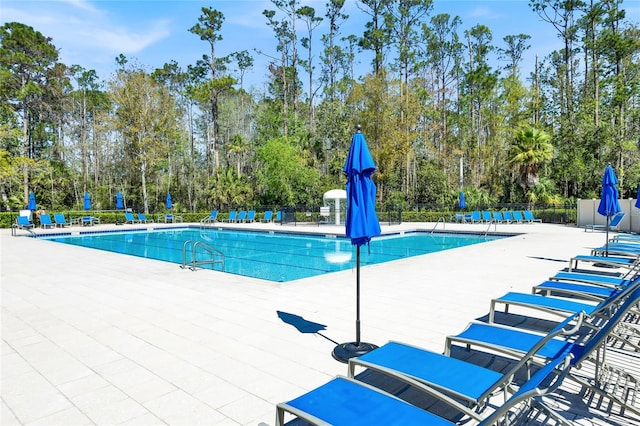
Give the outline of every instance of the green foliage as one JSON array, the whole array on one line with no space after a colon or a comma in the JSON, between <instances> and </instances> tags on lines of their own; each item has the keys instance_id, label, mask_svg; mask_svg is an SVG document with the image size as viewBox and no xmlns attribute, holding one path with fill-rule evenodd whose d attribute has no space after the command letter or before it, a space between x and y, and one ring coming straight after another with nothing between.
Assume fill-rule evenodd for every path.
<instances>
[{"instance_id":1,"label":"green foliage","mask_svg":"<svg viewBox=\"0 0 640 426\"><path fill-rule=\"evenodd\" d=\"M307 158L302 151L286 138L269 139L263 146L258 148L256 156L258 166L255 172L259 198L262 204L283 206L299 204L317 204L321 198L319 173L314 169L309 167Z\"/></svg>"}]
</instances>

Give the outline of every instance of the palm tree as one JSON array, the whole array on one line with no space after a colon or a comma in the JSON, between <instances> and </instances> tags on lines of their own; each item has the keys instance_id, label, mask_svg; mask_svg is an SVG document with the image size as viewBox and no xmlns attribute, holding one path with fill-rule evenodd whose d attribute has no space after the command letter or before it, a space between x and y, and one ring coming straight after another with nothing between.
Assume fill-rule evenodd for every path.
<instances>
[{"instance_id":1,"label":"palm tree","mask_svg":"<svg viewBox=\"0 0 640 426\"><path fill-rule=\"evenodd\" d=\"M554 149L550 141L552 136L543 130L530 127L526 127L518 131L515 138L510 148L510 157L509 164L517 168L519 173L519 183L523 188L527 202L532 202L531 195L534 193L530 190L539 183L539 171L542 166L552 160L554 156Z\"/></svg>"}]
</instances>

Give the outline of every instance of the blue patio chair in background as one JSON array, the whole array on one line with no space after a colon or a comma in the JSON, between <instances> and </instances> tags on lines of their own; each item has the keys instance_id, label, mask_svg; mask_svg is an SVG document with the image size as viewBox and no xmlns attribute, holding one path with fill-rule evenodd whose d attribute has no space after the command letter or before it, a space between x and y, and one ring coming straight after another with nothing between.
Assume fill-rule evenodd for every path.
<instances>
[{"instance_id":1,"label":"blue patio chair in background","mask_svg":"<svg viewBox=\"0 0 640 426\"><path fill-rule=\"evenodd\" d=\"M64 214L60 213L55 213L54 215L54 219L56 227L63 227L70 226L72 225L68 222L67 222L65 217Z\"/></svg>"},{"instance_id":2,"label":"blue patio chair in background","mask_svg":"<svg viewBox=\"0 0 640 426\"><path fill-rule=\"evenodd\" d=\"M514 221L513 215L511 211L504 211L503 213L502 211L503 218L505 223L510 223Z\"/></svg>"},{"instance_id":3,"label":"blue patio chair in background","mask_svg":"<svg viewBox=\"0 0 640 426\"><path fill-rule=\"evenodd\" d=\"M261 220L261 222L271 222L273 218L273 211L269 210L264 212L263 217Z\"/></svg>"},{"instance_id":4,"label":"blue patio chair in background","mask_svg":"<svg viewBox=\"0 0 640 426\"><path fill-rule=\"evenodd\" d=\"M183 218L180 216L173 214L166 214L165 217L165 223L174 223L183 222Z\"/></svg>"},{"instance_id":5,"label":"blue patio chair in background","mask_svg":"<svg viewBox=\"0 0 640 426\"><path fill-rule=\"evenodd\" d=\"M147 217L146 214L142 213L138 213L137 215L137 219L139 223L152 223L153 221L153 220Z\"/></svg>"},{"instance_id":6,"label":"blue patio chair in background","mask_svg":"<svg viewBox=\"0 0 640 426\"><path fill-rule=\"evenodd\" d=\"M81 222L80 222L82 226L92 226L98 223L99 223L94 216L84 216L81 218Z\"/></svg>"},{"instance_id":7,"label":"blue patio chair in background","mask_svg":"<svg viewBox=\"0 0 640 426\"><path fill-rule=\"evenodd\" d=\"M20 215L16 217L16 221L11 227L11 235L15 237L17 229L24 230L28 232L31 236L35 236L35 232L33 231L34 225L31 221L29 217L30 216Z\"/></svg>"},{"instance_id":8,"label":"blue patio chair in background","mask_svg":"<svg viewBox=\"0 0 640 426\"><path fill-rule=\"evenodd\" d=\"M524 218L521 211L513 211L513 217L515 222L519 223L523 223L524 219Z\"/></svg>"},{"instance_id":9,"label":"blue patio chair in background","mask_svg":"<svg viewBox=\"0 0 640 426\"><path fill-rule=\"evenodd\" d=\"M218 210L212 210L209 216L204 218L199 222L203 223L212 223L217 222Z\"/></svg>"},{"instance_id":10,"label":"blue patio chair in background","mask_svg":"<svg viewBox=\"0 0 640 426\"><path fill-rule=\"evenodd\" d=\"M494 222L501 223L505 222L503 217L502 212L498 211L493 211L492 214Z\"/></svg>"},{"instance_id":11,"label":"blue patio chair in background","mask_svg":"<svg viewBox=\"0 0 640 426\"><path fill-rule=\"evenodd\" d=\"M480 223L482 220L480 211L472 211L471 214L471 222L474 223Z\"/></svg>"},{"instance_id":12,"label":"blue patio chair in background","mask_svg":"<svg viewBox=\"0 0 640 426\"><path fill-rule=\"evenodd\" d=\"M249 223L254 222L255 222L255 217L256 213L255 210L250 210L247 212L247 216L245 222Z\"/></svg>"},{"instance_id":13,"label":"blue patio chair in background","mask_svg":"<svg viewBox=\"0 0 640 426\"><path fill-rule=\"evenodd\" d=\"M282 211L277 211L276 214L274 221L274 222L279 223L283 222L282 221Z\"/></svg>"},{"instance_id":14,"label":"blue patio chair in background","mask_svg":"<svg viewBox=\"0 0 640 426\"><path fill-rule=\"evenodd\" d=\"M49 214L42 213L39 218L40 220L40 226L43 228L52 228L56 225L52 222L51 217Z\"/></svg>"},{"instance_id":15,"label":"blue patio chair in background","mask_svg":"<svg viewBox=\"0 0 640 426\"><path fill-rule=\"evenodd\" d=\"M129 212L124 212L125 218L125 224L134 224L138 222L138 220L134 217L133 213Z\"/></svg>"},{"instance_id":16,"label":"blue patio chair in background","mask_svg":"<svg viewBox=\"0 0 640 426\"><path fill-rule=\"evenodd\" d=\"M523 212L524 216L524 220L529 223L538 222L542 223L542 219L535 218L533 212L530 210L524 210Z\"/></svg>"},{"instance_id":17,"label":"blue patio chair in background","mask_svg":"<svg viewBox=\"0 0 640 426\"><path fill-rule=\"evenodd\" d=\"M16 220L16 224L17 228L26 230L34 228L34 224L31 221L27 216L19 215L21 216L17 216Z\"/></svg>"},{"instance_id":18,"label":"blue patio chair in background","mask_svg":"<svg viewBox=\"0 0 640 426\"><path fill-rule=\"evenodd\" d=\"M225 222L231 223L236 222L237 216L237 211L235 210L231 210L233 211L230 211L228 218L223 220Z\"/></svg>"},{"instance_id":19,"label":"blue patio chair in background","mask_svg":"<svg viewBox=\"0 0 640 426\"><path fill-rule=\"evenodd\" d=\"M493 222L493 218L491 212L486 210L481 212L483 222L488 223Z\"/></svg>"},{"instance_id":20,"label":"blue patio chair in background","mask_svg":"<svg viewBox=\"0 0 640 426\"><path fill-rule=\"evenodd\" d=\"M609 230L618 231L619 229L620 223L625 216L625 212L621 212L614 215L611 219L609 223ZM591 231L600 230L606 230L606 224L589 224L585 226L585 232L590 229Z\"/></svg>"},{"instance_id":21,"label":"blue patio chair in background","mask_svg":"<svg viewBox=\"0 0 640 426\"><path fill-rule=\"evenodd\" d=\"M241 223L245 222L247 215L247 211L245 211L243 210L238 213L236 221L237 223Z\"/></svg>"}]
</instances>

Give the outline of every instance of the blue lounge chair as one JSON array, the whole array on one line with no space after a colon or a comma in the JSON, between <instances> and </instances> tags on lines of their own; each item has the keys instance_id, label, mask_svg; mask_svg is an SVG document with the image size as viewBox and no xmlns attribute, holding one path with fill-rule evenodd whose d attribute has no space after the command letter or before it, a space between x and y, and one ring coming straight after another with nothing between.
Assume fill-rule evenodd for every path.
<instances>
[{"instance_id":1,"label":"blue lounge chair","mask_svg":"<svg viewBox=\"0 0 640 426\"><path fill-rule=\"evenodd\" d=\"M16 219L16 224L13 226L19 229L28 230L32 230L33 227L34 229L34 225L31 221L28 216L18 215Z\"/></svg>"},{"instance_id":2,"label":"blue lounge chair","mask_svg":"<svg viewBox=\"0 0 640 426\"><path fill-rule=\"evenodd\" d=\"M622 336L616 335L615 330L628 314L640 301L640 287L636 287L628 296L609 319L595 327L590 327L579 340L573 341L560 339L546 342L538 352L539 356L553 357L557 350L564 353L568 350L574 357L570 363L575 366L579 366L588 361L595 363L595 376L590 380L570 373L569 377L580 384L614 401L622 407L635 413L640 413L640 408L599 387L600 371L605 368L604 361L604 356L591 356L597 352L610 337L614 336L618 339L625 340ZM537 346L542 336L512 327L506 327L483 323L472 323L461 334L447 337L445 353L450 353L452 343L464 344L467 348L477 346L491 349L517 358L522 353L529 353L531 343Z\"/></svg>"},{"instance_id":3,"label":"blue lounge chair","mask_svg":"<svg viewBox=\"0 0 640 426\"><path fill-rule=\"evenodd\" d=\"M639 244L620 242L609 242L604 246L598 247L591 250L591 255L596 255L605 256L610 255L626 257L635 257L640 256L640 246Z\"/></svg>"},{"instance_id":4,"label":"blue lounge chair","mask_svg":"<svg viewBox=\"0 0 640 426\"><path fill-rule=\"evenodd\" d=\"M513 211L513 215L514 221L518 223L522 223L524 220L524 218L521 211Z\"/></svg>"},{"instance_id":5,"label":"blue lounge chair","mask_svg":"<svg viewBox=\"0 0 640 426\"><path fill-rule=\"evenodd\" d=\"M524 210L523 212L524 216L524 220L529 223L538 222L542 223L542 219L535 218L532 211L530 210Z\"/></svg>"},{"instance_id":6,"label":"blue lounge chair","mask_svg":"<svg viewBox=\"0 0 640 426\"><path fill-rule=\"evenodd\" d=\"M510 223L514 221L513 214L511 211L505 211L501 214L503 214L503 218L506 223Z\"/></svg>"},{"instance_id":7,"label":"blue lounge chair","mask_svg":"<svg viewBox=\"0 0 640 426\"><path fill-rule=\"evenodd\" d=\"M485 405L490 397L499 392L503 393L506 402L515 373L529 365L536 356L537 351L558 334L550 334L544 337L523 356L503 373L428 350L405 344L392 341L359 357L349 359L348 369L349 377L355 377L355 371L357 367L369 369L401 380L405 377L418 383L414 386L426 392L433 388L458 400L460 411L473 406L481 407ZM569 331L574 334L581 327L577 326Z\"/></svg>"},{"instance_id":8,"label":"blue lounge chair","mask_svg":"<svg viewBox=\"0 0 640 426\"><path fill-rule=\"evenodd\" d=\"M238 223L245 222L247 215L247 211L245 211L243 210L238 213L236 221Z\"/></svg>"},{"instance_id":9,"label":"blue lounge chair","mask_svg":"<svg viewBox=\"0 0 640 426\"><path fill-rule=\"evenodd\" d=\"M629 257L604 256L584 255L578 255L571 258L568 270L570 272L578 268L578 262L585 262L593 264L600 264L614 267L630 269L637 269L640 263L640 257L631 258Z\"/></svg>"},{"instance_id":10,"label":"blue lounge chair","mask_svg":"<svg viewBox=\"0 0 640 426\"><path fill-rule=\"evenodd\" d=\"M60 213L55 213L54 215L54 219L56 227L63 227L70 226L72 225L68 222L67 222L65 217L64 214Z\"/></svg>"},{"instance_id":11,"label":"blue lounge chair","mask_svg":"<svg viewBox=\"0 0 640 426\"><path fill-rule=\"evenodd\" d=\"M614 231L619 230L620 223L625 216L625 212L620 212L612 217L609 223L609 229ZM585 232L588 230L594 231L597 230L606 230L606 224L590 224L585 226Z\"/></svg>"},{"instance_id":12,"label":"blue lounge chair","mask_svg":"<svg viewBox=\"0 0 640 426\"><path fill-rule=\"evenodd\" d=\"M471 214L471 222L474 223L478 223L482 222L481 214L480 211L472 211Z\"/></svg>"},{"instance_id":13,"label":"blue lounge chair","mask_svg":"<svg viewBox=\"0 0 640 426\"><path fill-rule=\"evenodd\" d=\"M289 413L298 418L315 425L342 425L359 426L382 425L414 425L453 426L458 424L415 406L370 385L353 379L338 376L327 383L309 392L286 403L278 403L276 411L276 426L283 426L285 422L285 413ZM533 400L539 401L541 397L554 391L561 385L569 370L569 356L554 359L541 368L528 380L502 405L484 419L478 414L465 409L464 412L474 419L481 426L495 425L513 409L522 403L526 403L531 409L534 405L529 402ZM428 390L430 395L459 410L460 406L447 396L434 390ZM535 407L545 411L559 423L569 424L566 420L543 404L539 404ZM400 378L411 386L417 383L407 378Z\"/></svg>"},{"instance_id":14,"label":"blue lounge chair","mask_svg":"<svg viewBox=\"0 0 640 426\"><path fill-rule=\"evenodd\" d=\"M481 212L482 216L482 221L486 223L488 223L493 222L493 218L490 211L486 211L486 210Z\"/></svg>"},{"instance_id":15,"label":"blue lounge chair","mask_svg":"<svg viewBox=\"0 0 640 426\"><path fill-rule=\"evenodd\" d=\"M93 216L83 216L80 221L81 225L84 226L92 226L100 222Z\"/></svg>"},{"instance_id":16,"label":"blue lounge chair","mask_svg":"<svg viewBox=\"0 0 640 426\"><path fill-rule=\"evenodd\" d=\"M640 287L640 279L630 283L629 285L614 289L610 295L596 303L589 303L572 299L555 297L551 297L533 294L510 292L502 296L491 301L488 322L493 323L495 319L496 305L505 305L505 312L508 312L510 306L518 306L543 312L560 317L565 317L568 315L583 311L588 315L596 315L608 317L612 311L616 309L617 305L621 303L629 293Z\"/></svg>"},{"instance_id":17,"label":"blue lounge chair","mask_svg":"<svg viewBox=\"0 0 640 426\"><path fill-rule=\"evenodd\" d=\"M40 220L40 226L43 228L52 228L56 225L52 222L50 214L41 213L39 218Z\"/></svg>"},{"instance_id":18,"label":"blue lounge chair","mask_svg":"<svg viewBox=\"0 0 640 426\"><path fill-rule=\"evenodd\" d=\"M165 217L165 223L173 223L182 222L183 220L184 219L180 216L172 214L166 214Z\"/></svg>"},{"instance_id":19,"label":"blue lounge chair","mask_svg":"<svg viewBox=\"0 0 640 426\"><path fill-rule=\"evenodd\" d=\"M132 224L134 224L138 222L138 220L134 217L133 213L129 212L124 212L125 218L125 223Z\"/></svg>"},{"instance_id":20,"label":"blue lounge chair","mask_svg":"<svg viewBox=\"0 0 640 426\"><path fill-rule=\"evenodd\" d=\"M204 218L199 222L203 223L212 223L217 222L218 210L212 210L209 216Z\"/></svg>"},{"instance_id":21,"label":"blue lounge chair","mask_svg":"<svg viewBox=\"0 0 640 426\"><path fill-rule=\"evenodd\" d=\"M282 221L282 211L277 211L276 214L274 221L274 222L279 223L283 222Z\"/></svg>"},{"instance_id":22,"label":"blue lounge chair","mask_svg":"<svg viewBox=\"0 0 640 426\"><path fill-rule=\"evenodd\" d=\"M273 211L269 210L264 212L263 217L261 220L261 222L271 222L273 218Z\"/></svg>"},{"instance_id":23,"label":"blue lounge chair","mask_svg":"<svg viewBox=\"0 0 640 426\"><path fill-rule=\"evenodd\" d=\"M552 280L569 281L574 281L591 284L612 287L624 285L632 279L636 278L632 276L630 277L619 275L606 275L594 273L578 272L570 272L560 271L548 279Z\"/></svg>"},{"instance_id":24,"label":"blue lounge chair","mask_svg":"<svg viewBox=\"0 0 640 426\"><path fill-rule=\"evenodd\" d=\"M229 223L233 223L236 222L237 217L237 213L236 210L231 210L228 217L229 218L222 220Z\"/></svg>"},{"instance_id":25,"label":"blue lounge chair","mask_svg":"<svg viewBox=\"0 0 640 426\"><path fill-rule=\"evenodd\" d=\"M247 213L246 220L244 221L248 223L255 222L255 217L256 213L255 210L249 210Z\"/></svg>"},{"instance_id":26,"label":"blue lounge chair","mask_svg":"<svg viewBox=\"0 0 640 426\"><path fill-rule=\"evenodd\" d=\"M33 232L34 225L31 221L29 216L20 215L16 217L16 221L11 227L11 235L16 237L17 230L24 230L28 232L32 236L36 235L34 231Z\"/></svg>"},{"instance_id":27,"label":"blue lounge chair","mask_svg":"<svg viewBox=\"0 0 640 426\"><path fill-rule=\"evenodd\" d=\"M493 221L498 223L502 223L504 222L504 218L503 217L502 212L498 211L493 211L495 212L492 212L493 217Z\"/></svg>"},{"instance_id":28,"label":"blue lounge chair","mask_svg":"<svg viewBox=\"0 0 640 426\"><path fill-rule=\"evenodd\" d=\"M611 287L578 282L571 282L556 280L549 280L533 286L532 289L532 294L540 294L548 296L557 295L564 297L569 297L596 301L600 301L612 296L617 289L615 287Z\"/></svg>"},{"instance_id":29,"label":"blue lounge chair","mask_svg":"<svg viewBox=\"0 0 640 426\"><path fill-rule=\"evenodd\" d=\"M139 223L153 223L153 220L145 216L147 215L143 213L138 213L137 215L137 219Z\"/></svg>"}]
</instances>

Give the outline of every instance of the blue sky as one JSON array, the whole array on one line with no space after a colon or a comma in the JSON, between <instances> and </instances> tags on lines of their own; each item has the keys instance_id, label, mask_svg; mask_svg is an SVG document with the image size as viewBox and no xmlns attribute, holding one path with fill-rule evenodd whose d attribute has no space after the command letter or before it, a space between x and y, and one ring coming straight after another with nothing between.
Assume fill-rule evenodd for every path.
<instances>
[{"instance_id":1,"label":"blue sky","mask_svg":"<svg viewBox=\"0 0 640 426\"><path fill-rule=\"evenodd\" d=\"M60 60L68 65L78 64L87 69L95 69L101 78L107 79L115 68L115 57L121 53L151 70L160 67L165 63L175 59L183 68L196 62L209 48L207 43L187 30L196 23L203 7L211 7L223 13L225 20L222 28L223 40L217 43L217 55L225 55L236 51L247 50L255 59L255 67L245 75L245 87L253 86L261 89L266 78L264 69L268 59L254 53L255 48L277 57L273 33L261 12L266 9L276 9L270 0L66 0L2 0L0 23L15 21L30 25L47 37L51 37L54 45L60 50ZM487 25L492 31L494 44L503 46L502 39L505 35L524 33L531 36L531 48L524 56L525 66L531 67L537 54L542 56L559 47L559 41L551 25L542 21L529 7L527 0L435 0L432 14L447 13L460 16L462 23L459 33L477 24ZM346 0L346 12L350 17L343 27L343 35L361 35L368 16L358 9L356 0ZM640 23L640 0L626 0L623 5L627 11L627 20ZM326 0L301 0L301 4L315 7L317 15L323 16ZM369 70L370 57L363 57L360 69ZM321 44L318 37L314 42L317 49ZM321 26L313 35L324 32Z\"/></svg>"}]
</instances>

